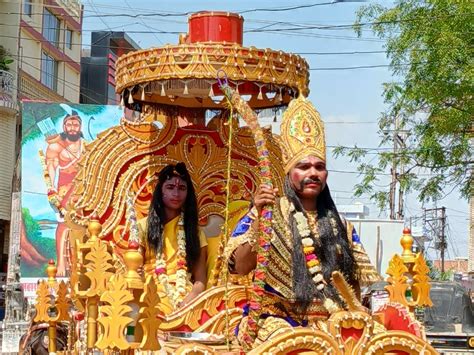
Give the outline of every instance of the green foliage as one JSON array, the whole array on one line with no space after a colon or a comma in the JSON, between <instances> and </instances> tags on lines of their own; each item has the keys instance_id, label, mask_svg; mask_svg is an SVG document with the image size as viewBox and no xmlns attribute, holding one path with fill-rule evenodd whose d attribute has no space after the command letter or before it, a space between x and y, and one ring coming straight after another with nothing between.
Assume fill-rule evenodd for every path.
<instances>
[{"instance_id":1,"label":"green foliage","mask_svg":"<svg viewBox=\"0 0 474 355\"><path fill-rule=\"evenodd\" d=\"M22 208L22 219L25 229L26 235L30 238L34 239L39 238L41 238L41 235L40 226L37 221L33 218L28 208Z\"/></svg>"},{"instance_id":2,"label":"green foliage","mask_svg":"<svg viewBox=\"0 0 474 355\"><path fill-rule=\"evenodd\" d=\"M427 261L427 266L429 267L430 271L428 275L432 281L449 281L453 280L454 275L454 271L452 270L448 270L444 272L443 272L437 268L433 265L432 261L428 260Z\"/></svg>"},{"instance_id":3,"label":"green foliage","mask_svg":"<svg viewBox=\"0 0 474 355\"><path fill-rule=\"evenodd\" d=\"M23 103L22 108L22 140L23 144L31 140L41 137L42 134L36 123L46 118L50 117L55 125L59 119L62 119L67 112L58 104L46 103L36 103L32 104L28 103ZM80 113L87 115L99 114L104 110L104 106L100 105L89 105L69 104L68 102L68 106ZM85 130L84 124L82 130Z\"/></svg>"},{"instance_id":4,"label":"green foliage","mask_svg":"<svg viewBox=\"0 0 474 355\"><path fill-rule=\"evenodd\" d=\"M13 63L14 60L10 57L8 52L4 47L0 45L0 70L9 71L9 65Z\"/></svg>"},{"instance_id":5,"label":"green foliage","mask_svg":"<svg viewBox=\"0 0 474 355\"><path fill-rule=\"evenodd\" d=\"M33 218L28 208L22 208L22 221L24 225L27 238L33 247L34 246L37 251L47 259L56 259L56 244L55 239L47 238L42 237L40 224ZM25 263L21 263L21 273L22 277L32 277L38 275L38 271L35 267L28 265Z\"/></svg>"},{"instance_id":6,"label":"green foliage","mask_svg":"<svg viewBox=\"0 0 474 355\"><path fill-rule=\"evenodd\" d=\"M359 170L364 177L356 187L356 193L367 193L384 208L387 202L386 196L373 191L381 173L387 174L387 168L393 164L404 167L404 172L396 177L405 192L415 191L420 201L428 201L442 198L456 187L460 188L462 196L467 197L471 193L473 158L473 151L469 141L473 136L473 77L474 13L471 1L433 0L401 0L392 8L386 8L380 5L368 5L359 9L354 28L360 37L363 28L370 26L377 37L386 41L386 49L395 81L384 84L383 95L389 108L379 118L381 145L393 145L394 139L398 139L393 133L396 117L399 129L405 132L404 143L397 152L385 151L379 154L379 160L376 165L362 164L365 154L361 154L360 148L335 150L337 154L349 155L353 161L360 163Z\"/></svg>"}]
</instances>

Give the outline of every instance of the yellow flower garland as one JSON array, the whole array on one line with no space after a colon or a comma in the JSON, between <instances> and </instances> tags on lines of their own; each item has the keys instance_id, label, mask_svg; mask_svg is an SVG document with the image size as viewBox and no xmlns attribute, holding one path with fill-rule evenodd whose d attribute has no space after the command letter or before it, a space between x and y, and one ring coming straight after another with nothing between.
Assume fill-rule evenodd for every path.
<instances>
[{"instance_id":1,"label":"yellow flower garland","mask_svg":"<svg viewBox=\"0 0 474 355\"><path fill-rule=\"evenodd\" d=\"M183 219L183 215L181 215L178 222L178 227L177 240L178 244L177 257L177 261L176 282L174 286L170 285L169 280L169 276L166 269L166 261L164 253L160 252L156 260L156 264L155 273L157 274L159 282L163 285L165 291L170 301L173 308L177 308L178 304L183 301L186 295L187 269L186 260L186 243Z\"/></svg>"}]
</instances>

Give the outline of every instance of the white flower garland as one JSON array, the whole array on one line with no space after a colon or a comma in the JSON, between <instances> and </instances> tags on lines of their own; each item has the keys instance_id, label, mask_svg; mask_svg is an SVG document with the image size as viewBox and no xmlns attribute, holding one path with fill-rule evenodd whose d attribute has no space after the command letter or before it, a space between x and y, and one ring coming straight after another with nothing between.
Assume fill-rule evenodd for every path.
<instances>
[{"instance_id":1,"label":"white flower garland","mask_svg":"<svg viewBox=\"0 0 474 355\"><path fill-rule=\"evenodd\" d=\"M317 290L322 291L325 286L325 281L323 276L321 273L321 268L315 252L314 240L311 237L311 232L309 224L307 219L303 213L298 211L294 213L294 217L296 221L297 228L302 238L303 251L305 256L305 259L308 269L312 276L312 278L316 285ZM294 206L291 206L290 211L294 210Z\"/></svg>"},{"instance_id":2,"label":"white flower garland","mask_svg":"<svg viewBox=\"0 0 474 355\"><path fill-rule=\"evenodd\" d=\"M181 215L178 222L178 227L177 240L178 244L177 257L177 261L176 282L174 288L169 282L169 277L167 273L165 256L162 250L156 261L156 267L155 271L158 277L159 282L163 285L165 291L173 307L176 308L186 295L187 272L186 261L186 243L183 219L183 215Z\"/></svg>"}]
</instances>

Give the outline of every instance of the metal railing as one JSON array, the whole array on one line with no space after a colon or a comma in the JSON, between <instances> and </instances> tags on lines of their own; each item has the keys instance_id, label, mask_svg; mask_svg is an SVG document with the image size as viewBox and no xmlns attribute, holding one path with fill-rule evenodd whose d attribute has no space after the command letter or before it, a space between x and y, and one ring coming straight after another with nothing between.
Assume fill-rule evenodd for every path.
<instances>
[{"instance_id":1,"label":"metal railing","mask_svg":"<svg viewBox=\"0 0 474 355\"><path fill-rule=\"evenodd\" d=\"M20 70L18 90L21 97L31 99L48 101L57 102L62 102L67 101L64 97L51 90L42 84L37 80L27 73L21 70Z\"/></svg>"},{"instance_id":2,"label":"metal railing","mask_svg":"<svg viewBox=\"0 0 474 355\"><path fill-rule=\"evenodd\" d=\"M13 81L14 83L14 78L12 74L6 71L2 70L0 70L0 92L3 93L10 94L8 95L13 96L14 92Z\"/></svg>"}]
</instances>

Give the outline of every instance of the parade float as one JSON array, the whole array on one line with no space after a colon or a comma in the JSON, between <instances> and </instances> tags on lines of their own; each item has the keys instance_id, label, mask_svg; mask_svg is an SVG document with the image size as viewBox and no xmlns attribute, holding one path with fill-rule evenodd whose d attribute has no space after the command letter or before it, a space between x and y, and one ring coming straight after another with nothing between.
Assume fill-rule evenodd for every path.
<instances>
[{"instance_id":1,"label":"parade float","mask_svg":"<svg viewBox=\"0 0 474 355\"><path fill-rule=\"evenodd\" d=\"M253 278L229 275L224 252L231 230L248 209L250 198L262 181L281 188L284 175L278 137L267 128L261 128L255 112L282 109L297 95L308 95L309 74L307 62L300 56L276 50L243 46L243 18L238 14L219 12L200 12L189 16L189 34L180 36L178 44L136 51L123 56L117 61L116 88L124 106L140 111L140 115L134 120L123 118L120 125L107 129L88 145L80 160L72 195L63 211L70 230L68 237L68 263L69 282L56 281L56 267L52 261L47 269L48 279L39 283L32 328L21 346L32 351L33 333L41 329L48 334L48 352L53 353L122 353L147 352L187 354L243 353L233 333L242 316L242 309L252 296ZM430 306L428 269L422 254L414 255L411 250L413 240L408 229L401 239L402 253L393 257L387 270L390 301L375 313L370 313L358 300L339 274L334 274L334 281L347 306L346 310L334 312L323 326L324 331L300 327L274 337L250 350L254 354L320 353L325 354L380 354L389 352L412 354L436 354L435 350L427 343L422 325L414 317L414 308ZM169 163L184 162L190 172L196 191L199 208L199 222L208 239L208 288L190 303L166 315L162 312L156 277L146 276L142 243L137 233L137 220L146 217L158 172ZM248 124L239 124L239 116ZM45 180L50 178L45 168Z\"/></svg>"}]
</instances>

